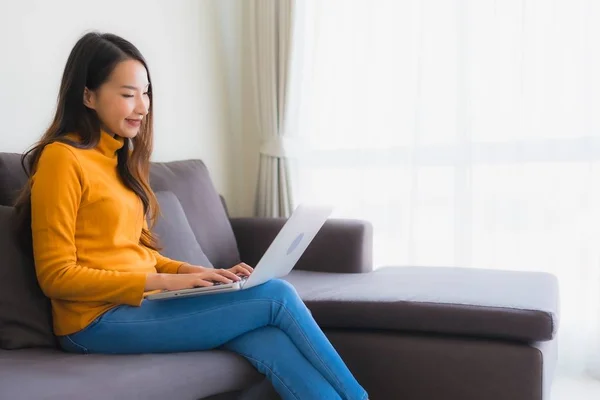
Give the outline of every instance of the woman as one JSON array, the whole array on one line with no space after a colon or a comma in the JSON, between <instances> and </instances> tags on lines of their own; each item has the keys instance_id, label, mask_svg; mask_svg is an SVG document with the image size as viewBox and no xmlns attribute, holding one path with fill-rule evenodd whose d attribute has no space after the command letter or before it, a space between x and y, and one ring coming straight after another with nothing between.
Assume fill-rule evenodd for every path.
<instances>
[{"instance_id":1,"label":"woman","mask_svg":"<svg viewBox=\"0 0 600 400\"><path fill-rule=\"evenodd\" d=\"M130 42L111 34L90 33L83 36L72 49L63 74L55 117L51 125L38 144L22 158L31 179L16 204L24 230L30 226L37 277L42 290L52 301L54 330L63 349L68 352L119 354L194 351L222 348L241 354L270 380L283 399L365 399L367 394L354 378L316 323L292 286L281 280L274 280L248 290L167 301L145 301L144 296L150 291L183 289L211 285L215 282L228 283L252 272L252 268L243 263L227 269L212 269L191 265L161 256L146 223L146 217L153 223L159 207L148 183L149 160L152 148L152 87L146 61Z\"/></svg>"}]
</instances>

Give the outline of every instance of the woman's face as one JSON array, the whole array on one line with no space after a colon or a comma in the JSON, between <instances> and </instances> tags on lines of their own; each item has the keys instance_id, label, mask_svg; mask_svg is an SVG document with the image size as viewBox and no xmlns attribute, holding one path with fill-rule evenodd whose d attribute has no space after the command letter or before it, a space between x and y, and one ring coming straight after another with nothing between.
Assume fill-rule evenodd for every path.
<instances>
[{"instance_id":1,"label":"woman's face","mask_svg":"<svg viewBox=\"0 0 600 400\"><path fill-rule=\"evenodd\" d=\"M138 134L142 120L148 113L150 102L148 91L149 85L147 72L143 64L136 60L125 60L116 65L108 80L97 89L93 91L85 89L84 94L84 103L87 107L95 110L100 120L102 128L108 133L117 135L126 138L133 138Z\"/></svg>"}]
</instances>

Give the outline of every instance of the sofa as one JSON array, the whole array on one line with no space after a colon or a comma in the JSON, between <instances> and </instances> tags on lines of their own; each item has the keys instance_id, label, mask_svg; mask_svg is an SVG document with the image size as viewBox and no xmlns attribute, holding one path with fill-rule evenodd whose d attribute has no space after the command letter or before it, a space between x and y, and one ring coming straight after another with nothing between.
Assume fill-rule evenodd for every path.
<instances>
[{"instance_id":1,"label":"sofa","mask_svg":"<svg viewBox=\"0 0 600 400\"><path fill-rule=\"evenodd\" d=\"M368 221L329 219L290 274L284 278L294 286L332 343L373 400L399 399L406 400L548 400L557 352L557 334L559 323L557 280L551 274L463 268L384 266L374 269L372 264L373 230ZM74 355L60 350L52 333L50 304L36 283L32 254L19 248L9 225L15 196L26 181L20 162L20 154L0 153L0 399L18 400L23 399L279 399L268 381L243 358L223 350L168 354L120 355ZM150 181L163 211L154 230L161 240L164 255L190 262L203 262L217 268L229 267L241 261L255 265L285 222L277 218L230 218L223 198L216 191L205 165L199 159L164 163L152 163Z\"/></svg>"}]
</instances>

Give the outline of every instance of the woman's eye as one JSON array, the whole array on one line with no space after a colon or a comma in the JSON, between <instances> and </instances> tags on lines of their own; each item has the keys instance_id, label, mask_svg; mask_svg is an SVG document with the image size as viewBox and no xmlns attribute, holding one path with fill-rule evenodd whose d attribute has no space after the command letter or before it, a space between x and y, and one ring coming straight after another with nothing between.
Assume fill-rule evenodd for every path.
<instances>
[{"instance_id":1,"label":"woman's eye","mask_svg":"<svg viewBox=\"0 0 600 400\"><path fill-rule=\"evenodd\" d=\"M142 94L146 95L149 95L149 92L145 92Z\"/></svg>"},{"instance_id":2,"label":"woman's eye","mask_svg":"<svg viewBox=\"0 0 600 400\"><path fill-rule=\"evenodd\" d=\"M134 97L133 95L123 94L122 97L126 98L130 98Z\"/></svg>"}]
</instances>

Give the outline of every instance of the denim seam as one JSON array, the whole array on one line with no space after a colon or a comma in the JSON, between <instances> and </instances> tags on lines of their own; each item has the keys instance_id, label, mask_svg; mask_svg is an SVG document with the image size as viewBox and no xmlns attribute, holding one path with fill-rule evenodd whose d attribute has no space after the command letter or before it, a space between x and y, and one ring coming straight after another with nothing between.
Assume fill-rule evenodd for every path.
<instances>
[{"instance_id":1,"label":"denim seam","mask_svg":"<svg viewBox=\"0 0 600 400\"><path fill-rule=\"evenodd\" d=\"M295 399L300 400L298 397L290 388L268 365L263 362L252 357L246 354L241 352L236 352L239 354L246 358L247 358L259 364L260 364L271 372L272 376L274 376L288 391L288 392L292 394Z\"/></svg>"},{"instance_id":2,"label":"denim seam","mask_svg":"<svg viewBox=\"0 0 600 400\"><path fill-rule=\"evenodd\" d=\"M296 327L316 357L321 363L325 370L327 370L330 375L344 392L346 392L346 388L323 360L315 349L310 341L306 336L296 320L293 317L291 313L285 305L285 304L281 303L276 300L272 300L281 306L286 312L290 317L290 318L294 323Z\"/></svg>"},{"instance_id":3,"label":"denim seam","mask_svg":"<svg viewBox=\"0 0 600 400\"><path fill-rule=\"evenodd\" d=\"M89 350L85 347L77 343L73 340L72 339L69 335L66 335L65 338L75 346L78 348L79 348L84 351L85 354L88 354Z\"/></svg>"}]
</instances>

